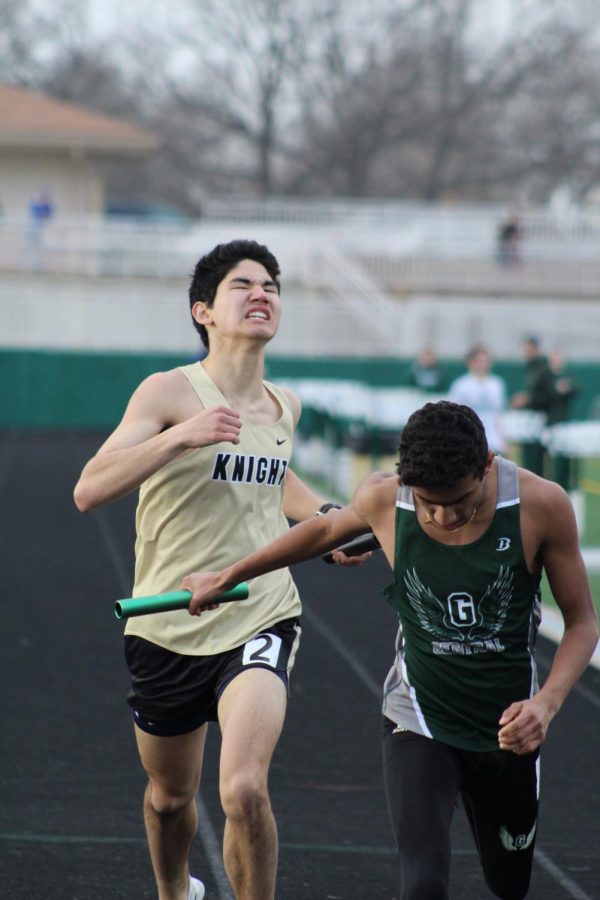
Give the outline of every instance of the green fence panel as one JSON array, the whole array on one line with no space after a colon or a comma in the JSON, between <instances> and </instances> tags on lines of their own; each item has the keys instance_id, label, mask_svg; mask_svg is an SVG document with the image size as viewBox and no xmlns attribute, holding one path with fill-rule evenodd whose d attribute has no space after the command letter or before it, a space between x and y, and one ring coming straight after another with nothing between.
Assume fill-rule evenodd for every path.
<instances>
[{"instance_id":1,"label":"green fence panel","mask_svg":"<svg viewBox=\"0 0 600 900\"><path fill-rule=\"evenodd\" d=\"M0 349L0 427L8 427L109 429L117 425L133 390L148 374L193 362L184 354L68 352L26 349ZM403 359L301 358L272 356L267 359L266 376L271 379L334 379L359 381L374 388L408 385L411 361ZM600 393L600 364L574 362L567 371L581 388L572 408L572 418L586 418L597 404ZM522 388L524 366L518 361L498 361L493 370L506 379L509 395ZM448 383L466 370L460 360L445 360L443 364Z\"/></svg>"}]
</instances>

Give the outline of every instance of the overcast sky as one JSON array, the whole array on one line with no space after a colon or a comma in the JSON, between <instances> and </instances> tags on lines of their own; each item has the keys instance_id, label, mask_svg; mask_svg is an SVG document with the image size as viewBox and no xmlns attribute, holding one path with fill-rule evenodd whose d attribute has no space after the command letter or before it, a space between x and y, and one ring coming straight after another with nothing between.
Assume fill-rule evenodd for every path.
<instances>
[{"instance_id":1,"label":"overcast sky","mask_svg":"<svg viewBox=\"0 0 600 900\"><path fill-rule=\"evenodd\" d=\"M87 6L87 15L89 26L92 31L100 35L104 35L120 28L128 29L133 27L142 20L152 14L153 4L145 0L81 0L82 9ZM481 7L482 20L481 25L487 30L491 29L497 31L510 20L511 8L516 0L483 0ZM40 0L44 3L52 3L52 0Z\"/></svg>"}]
</instances>

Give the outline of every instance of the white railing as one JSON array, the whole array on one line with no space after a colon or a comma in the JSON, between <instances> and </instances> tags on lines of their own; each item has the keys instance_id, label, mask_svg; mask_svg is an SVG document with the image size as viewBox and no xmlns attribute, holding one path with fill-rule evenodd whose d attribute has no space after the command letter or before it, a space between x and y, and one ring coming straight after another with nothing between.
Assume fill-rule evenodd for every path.
<instances>
[{"instance_id":1,"label":"white railing","mask_svg":"<svg viewBox=\"0 0 600 900\"><path fill-rule=\"evenodd\" d=\"M185 250L185 240L189 230L187 226L160 225L128 220L111 221L96 217L58 217L41 225L13 219L0 220L0 267L2 271L14 272L129 277L168 277L181 274Z\"/></svg>"},{"instance_id":2,"label":"white railing","mask_svg":"<svg viewBox=\"0 0 600 900\"><path fill-rule=\"evenodd\" d=\"M315 256L315 267L312 277L313 283L322 290L331 292L340 299L344 316L350 316L361 325L364 338L368 335L375 339L380 352L393 356L398 353L398 338L399 315L398 304L381 290L376 274L368 275L363 267L355 262L348 253L343 253L332 244L324 247Z\"/></svg>"},{"instance_id":3,"label":"white railing","mask_svg":"<svg viewBox=\"0 0 600 900\"><path fill-rule=\"evenodd\" d=\"M573 259L581 222L568 224L554 260L525 260L521 266L503 268L489 255L485 242L477 244L473 233L483 220L481 210L434 210L415 207L400 221L394 204L333 206L339 225L298 223L293 206L285 223L206 220L183 224L57 216L42 229L33 229L24 218L0 218L0 340L4 345L97 348L190 346L189 316L175 328L168 312L181 306L196 259L217 243L247 236L267 244L281 262L285 316L272 350L281 355L414 356L424 344L434 345L440 355L461 356L470 343L484 341L498 359L518 357L520 336L535 332L547 347L561 346L572 359L597 359L600 342L600 243L597 262ZM551 216L537 215L539 239L556 241ZM38 298L54 302L51 320L35 326ZM440 237L438 254L423 255L422 245ZM463 235L450 255L451 235ZM137 323L131 331L122 327L125 320ZM587 233L600 241L599 234L590 226ZM464 256L468 233L471 257Z\"/></svg>"},{"instance_id":4,"label":"white railing","mask_svg":"<svg viewBox=\"0 0 600 900\"><path fill-rule=\"evenodd\" d=\"M384 287L403 290L445 290L532 291L553 288L553 293L597 294L600 271L600 210L577 210L559 215L541 209L523 213L522 265L503 267L496 260L496 235L503 211L498 207L445 207L365 201L307 201L275 200L263 203L240 201L210 201L203 220L164 223L144 220L57 216L40 227L21 217L0 217L0 271L38 271L98 275L166 277L177 274L216 241L248 236L290 249L284 254L306 266L317 248L335 248L368 269Z\"/></svg>"},{"instance_id":5,"label":"white railing","mask_svg":"<svg viewBox=\"0 0 600 900\"><path fill-rule=\"evenodd\" d=\"M384 467L392 471L396 453L391 451L410 415L425 403L446 398L444 394L434 395L407 388L371 388L359 382L299 379L286 382L302 399L306 421L310 422L310 409L323 413L330 427L319 427L319 433L300 432L295 441L295 464L306 473L326 479L341 498L348 499L369 469ZM569 422L547 427L544 414L523 410L506 410L500 417L500 428L509 448L538 441L544 445L551 456L563 456L572 459L600 459L600 420ZM585 492L577 485L570 490L580 533L585 533L586 513ZM598 552L589 564L597 569L600 564ZM376 434L386 434L390 439L382 445ZM362 436L361 449L357 452L357 434ZM377 447L386 446L383 457ZM332 442L331 433L337 437Z\"/></svg>"}]
</instances>

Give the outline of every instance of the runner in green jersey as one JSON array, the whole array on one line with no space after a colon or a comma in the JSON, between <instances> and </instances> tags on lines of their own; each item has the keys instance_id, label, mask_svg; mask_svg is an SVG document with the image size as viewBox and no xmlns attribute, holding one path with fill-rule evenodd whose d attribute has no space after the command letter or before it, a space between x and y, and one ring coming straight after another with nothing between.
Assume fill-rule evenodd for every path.
<instances>
[{"instance_id":1,"label":"runner in green jersey","mask_svg":"<svg viewBox=\"0 0 600 900\"><path fill-rule=\"evenodd\" d=\"M502 900L517 900L527 895L537 826L538 753L550 723L591 658L598 640L598 623L580 550L574 513L564 489L489 452L482 423L469 407L445 401L427 404L411 416L402 432L397 475L376 472L360 484L350 505L333 516L300 523L271 544L218 573L192 573L181 584L194 592L190 612L197 615L218 593L240 581L316 556L372 529L393 571L394 581L384 592L400 616L396 655L384 689L383 757L386 794L399 854L401 900L443 900L448 897L451 817L457 798L462 795L488 886ZM564 622L564 632L543 687L537 685L533 649L539 618L539 582L544 569Z\"/></svg>"},{"instance_id":2,"label":"runner in green jersey","mask_svg":"<svg viewBox=\"0 0 600 900\"><path fill-rule=\"evenodd\" d=\"M383 593L398 612L401 623L395 662L385 683L383 713L399 726L466 750L492 751L498 748L498 720L515 697L530 697L537 688L534 658L534 643L540 616L539 573L528 572L521 538L518 470L514 463L498 456L494 462L498 487L493 518L482 534L469 544L446 543L436 535L434 518L423 527L417 514L412 489L406 485L399 486L396 504L394 582Z\"/></svg>"}]
</instances>

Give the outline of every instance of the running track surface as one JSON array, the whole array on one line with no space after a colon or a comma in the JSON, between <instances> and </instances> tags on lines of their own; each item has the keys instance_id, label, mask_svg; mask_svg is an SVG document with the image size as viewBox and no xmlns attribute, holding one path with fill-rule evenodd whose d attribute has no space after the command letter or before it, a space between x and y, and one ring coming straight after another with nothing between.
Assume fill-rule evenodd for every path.
<instances>
[{"instance_id":1,"label":"running track surface","mask_svg":"<svg viewBox=\"0 0 600 900\"><path fill-rule=\"evenodd\" d=\"M145 780L138 762L125 699L129 683L122 656L122 624L113 617L113 600L131 594L134 497L82 517L74 508L71 493L82 466L102 442L104 434L0 431L0 497L3 515L0 543L3 595L0 639L2 659L0 761L0 899L5 900L136 900L155 897L140 812ZM314 560L293 570L304 601L303 638L291 685L291 700L284 734L274 758L270 786L281 839L277 900L389 900L397 896L394 853L382 789L379 744L380 687L392 658L396 619L378 592L390 578L381 556L357 570L340 570ZM552 726L543 754L541 819L530 899L535 900L593 900L600 897L598 722L600 673L590 668ZM199 804L205 828L193 847L193 872L206 880L208 900L232 900L219 857L223 821L217 796L218 728L211 727ZM477 900L488 897L462 810L457 810L453 827L452 900ZM540 639L537 656L544 676L553 647Z\"/></svg>"}]
</instances>

